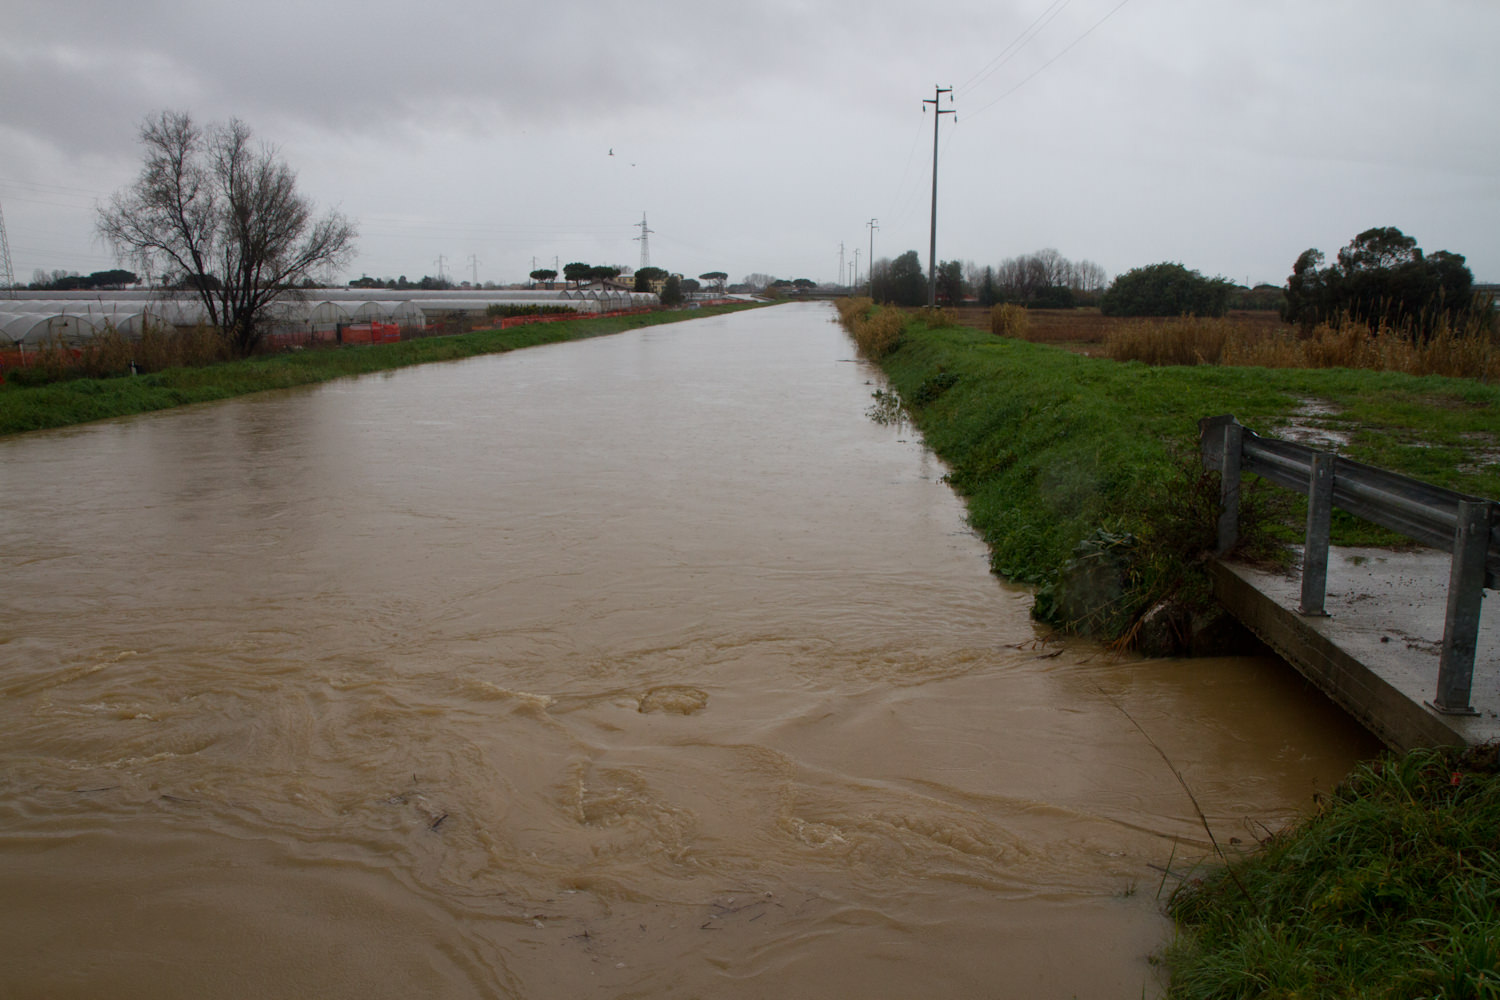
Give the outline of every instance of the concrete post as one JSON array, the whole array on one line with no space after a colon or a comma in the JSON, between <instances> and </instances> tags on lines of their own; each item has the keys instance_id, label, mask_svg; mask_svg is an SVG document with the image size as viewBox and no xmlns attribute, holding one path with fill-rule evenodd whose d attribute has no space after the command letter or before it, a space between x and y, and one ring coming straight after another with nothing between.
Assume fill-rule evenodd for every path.
<instances>
[{"instance_id":1,"label":"concrete post","mask_svg":"<svg viewBox=\"0 0 1500 1000\"><path fill-rule=\"evenodd\" d=\"M1309 480L1307 517L1305 534L1300 613L1306 616L1326 616L1325 606L1326 584L1330 538L1334 472L1336 455L1322 451L1312 457Z\"/></svg>"},{"instance_id":2,"label":"concrete post","mask_svg":"<svg viewBox=\"0 0 1500 1000\"><path fill-rule=\"evenodd\" d=\"M1484 587L1485 560L1490 534L1490 504L1486 502L1460 501L1455 534L1444 635L1441 650L1437 691L1433 707L1446 714L1477 714L1469 703Z\"/></svg>"},{"instance_id":3,"label":"concrete post","mask_svg":"<svg viewBox=\"0 0 1500 1000\"><path fill-rule=\"evenodd\" d=\"M1218 538L1217 555L1224 555L1234 546L1238 537L1238 521L1241 481L1241 468L1244 427L1237 422L1231 422L1223 426L1221 473L1221 507L1218 522Z\"/></svg>"}]
</instances>

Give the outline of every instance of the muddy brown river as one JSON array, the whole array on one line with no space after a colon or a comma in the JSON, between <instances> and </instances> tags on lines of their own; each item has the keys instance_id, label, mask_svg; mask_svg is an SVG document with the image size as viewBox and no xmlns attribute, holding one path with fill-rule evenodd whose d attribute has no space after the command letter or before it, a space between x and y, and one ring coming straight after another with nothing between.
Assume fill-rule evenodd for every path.
<instances>
[{"instance_id":1,"label":"muddy brown river","mask_svg":"<svg viewBox=\"0 0 1500 1000\"><path fill-rule=\"evenodd\" d=\"M911 431L866 416L877 381L822 305L791 305L0 441L0 998L305 998L1122 998L1159 993L1151 956L1171 938L1158 896L1210 850L1197 813L1152 742L1179 767L1222 842L1251 842L1306 809L1375 744L1274 660L1145 661L1080 642L1052 643L1028 617L1030 594L997 581L936 461Z\"/></svg>"}]
</instances>

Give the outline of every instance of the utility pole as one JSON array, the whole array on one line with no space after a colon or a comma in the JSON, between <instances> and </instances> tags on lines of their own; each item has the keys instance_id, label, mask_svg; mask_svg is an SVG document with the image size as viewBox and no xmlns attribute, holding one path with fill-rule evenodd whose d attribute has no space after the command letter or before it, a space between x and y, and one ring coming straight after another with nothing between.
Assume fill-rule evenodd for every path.
<instances>
[{"instance_id":1,"label":"utility pole","mask_svg":"<svg viewBox=\"0 0 1500 1000\"><path fill-rule=\"evenodd\" d=\"M871 287L871 294L873 298L873 240L874 232L879 228L877 219L873 218L866 224L870 231L869 235L870 243L870 250L867 267L867 273Z\"/></svg>"},{"instance_id":2,"label":"utility pole","mask_svg":"<svg viewBox=\"0 0 1500 1000\"><path fill-rule=\"evenodd\" d=\"M477 268L479 261L476 255L471 254L470 261L472 269L472 287L477 289L479 285L477 274Z\"/></svg>"},{"instance_id":3,"label":"utility pole","mask_svg":"<svg viewBox=\"0 0 1500 1000\"><path fill-rule=\"evenodd\" d=\"M929 260L929 289L928 304L929 308L935 306L936 282L936 270L937 266L935 254L938 180L938 126L943 114L956 114L956 109L942 110L938 107L941 94L948 93L952 104L952 88L935 88L935 98L930 100L923 99L924 113L929 103L934 105L934 132L931 218Z\"/></svg>"},{"instance_id":4,"label":"utility pole","mask_svg":"<svg viewBox=\"0 0 1500 1000\"><path fill-rule=\"evenodd\" d=\"M444 281L444 262L446 259L444 255L439 255L435 262L437 269L437 279L440 283Z\"/></svg>"},{"instance_id":5,"label":"utility pole","mask_svg":"<svg viewBox=\"0 0 1500 1000\"><path fill-rule=\"evenodd\" d=\"M839 273L838 280L841 285L844 281L846 276L844 255L845 251L843 242L841 240L839 250Z\"/></svg>"},{"instance_id":6,"label":"utility pole","mask_svg":"<svg viewBox=\"0 0 1500 1000\"><path fill-rule=\"evenodd\" d=\"M860 254L860 249L856 247L853 252L854 256L853 273L851 284L851 288L857 290L858 284L858 258Z\"/></svg>"}]
</instances>

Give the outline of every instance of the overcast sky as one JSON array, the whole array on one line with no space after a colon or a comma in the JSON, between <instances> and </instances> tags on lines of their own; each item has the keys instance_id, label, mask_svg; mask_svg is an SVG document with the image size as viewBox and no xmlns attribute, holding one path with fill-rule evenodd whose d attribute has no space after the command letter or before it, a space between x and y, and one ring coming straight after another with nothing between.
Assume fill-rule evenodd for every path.
<instances>
[{"instance_id":1,"label":"overcast sky","mask_svg":"<svg viewBox=\"0 0 1500 1000\"><path fill-rule=\"evenodd\" d=\"M1331 254L1367 227L1398 226L1427 250L1465 253L1478 281L1500 281L1500 3L1487 0L959 0L938 5L872 0L856 4L752 0L732 6L677 0L534 3L326 3L319 0L6 0L0 11L0 195L17 280L57 268L88 273L117 263L94 235L95 207L138 175L140 121L161 109L185 110L204 123L239 116L298 172L302 192L359 224L359 255L347 277L437 274L509 283L552 261L638 266L644 212L652 264L693 276L709 270L832 281L858 261L916 249L927 264L933 130L922 103L939 85L956 89L940 132L938 257L987 264L1048 246L1116 273L1167 259L1238 281L1283 283L1298 253L1311 246Z\"/></svg>"}]
</instances>

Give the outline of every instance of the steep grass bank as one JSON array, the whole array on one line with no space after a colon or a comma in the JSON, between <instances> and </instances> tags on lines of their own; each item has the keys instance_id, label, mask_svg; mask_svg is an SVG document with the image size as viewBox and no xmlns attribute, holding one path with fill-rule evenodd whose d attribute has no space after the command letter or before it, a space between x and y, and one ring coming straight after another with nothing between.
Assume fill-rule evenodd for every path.
<instances>
[{"instance_id":1,"label":"steep grass bank","mask_svg":"<svg viewBox=\"0 0 1500 1000\"><path fill-rule=\"evenodd\" d=\"M1359 765L1313 816L1295 828L1272 837L1255 853L1203 878L1190 880L1173 895L1169 909L1179 926L1179 937L1163 956L1172 978L1168 997L1189 1000L1266 997L1331 998L1500 998L1500 777L1496 746L1469 750L1416 751Z\"/></svg>"},{"instance_id":2,"label":"steep grass bank","mask_svg":"<svg viewBox=\"0 0 1500 1000\"><path fill-rule=\"evenodd\" d=\"M1039 584L1038 612L1055 623L1116 637L1133 627L1142 612L1166 596L1200 597L1204 584L1195 566L1213 541L1217 483L1198 468L1197 421L1206 416L1229 412L1260 433L1273 434L1314 412L1321 426L1349 436L1342 453L1466 492L1500 496L1500 435L1492 417L1500 389L1466 380L1367 371L1148 366L1085 357L1054 347L994 336L966 327L929 325L920 315L908 317L898 343L878 359L929 446L950 465L952 485L966 498L971 522L991 548L993 570L1009 578ZM1101 614L1077 621L1058 611L1052 584L1073 557L1116 559L1126 566L1130 585ZM1264 490L1258 500L1262 528L1250 540L1300 537L1299 512L1290 495ZM1335 540L1347 544L1395 541L1353 519L1339 518Z\"/></svg>"},{"instance_id":3,"label":"steep grass bank","mask_svg":"<svg viewBox=\"0 0 1500 1000\"><path fill-rule=\"evenodd\" d=\"M35 387L0 386L0 435L56 427L306 384L437 361L445 361L557 342L601 336L652 325L693 319L757 306L751 304L706 307L702 309L534 324L378 345L312 350L265 356L195 368L178 368L147 375L78 380Z\"/></svg>"}]
</instances>

